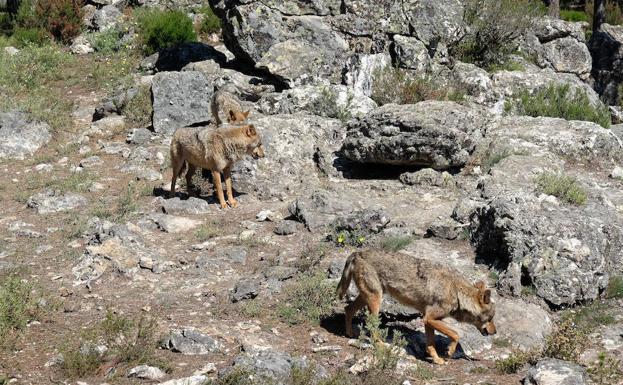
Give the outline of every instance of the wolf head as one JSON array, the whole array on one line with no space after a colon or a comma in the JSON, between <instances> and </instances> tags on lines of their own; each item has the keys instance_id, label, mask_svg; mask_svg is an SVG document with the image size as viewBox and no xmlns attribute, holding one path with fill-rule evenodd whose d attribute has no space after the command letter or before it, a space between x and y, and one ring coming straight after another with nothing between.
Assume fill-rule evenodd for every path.
<instances>
[{"instance_id":1,"label":"wolf head","mask_svg":"<svg viewBox=\"0 0 623 385\"><path fill-rule=\"evenodd\" d=\"M244 133L248 140L247 145L247 154L252 156L255 159L257 159L265 157L264 149L262 143L262 137L257 131L254 125L250 124L244 127Z\"/></svg>"},{"instance_id":2,"label":"wolf head","mask_svg":"<svg viewBox=\"0 0 623 385\"><path fill-rule=\"evenodd\" d=\"M248 117L250 113L250 110L246 111L246 112L234 110L229 110L228 122L231 124L240 123L245 122Z\"/></svg>"},{"instance_id":3,"label":"wolf head","mask_svg":"<svg viewBox=\"0 0 623 385\"><path fill-rule=\"evenodd\" d=\"M482 335L491 335L496 334L497 330L492 318L495 316L495 305L491 298L491 290L486 288L484 282L480 281L474 285L477 290L476 299L478 303L480 310L477 314L474 314L474 325L478 328Z\"/></svg>"}]
</instances>

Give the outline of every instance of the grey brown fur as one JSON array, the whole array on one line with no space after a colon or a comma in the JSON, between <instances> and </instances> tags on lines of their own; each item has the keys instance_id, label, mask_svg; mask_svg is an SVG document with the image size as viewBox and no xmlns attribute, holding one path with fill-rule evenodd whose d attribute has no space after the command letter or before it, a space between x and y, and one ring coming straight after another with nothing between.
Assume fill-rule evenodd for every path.
<instances>
[{"instance_id":1,"label":"grey brown fur","mask_svg":"<svg viewBox=\"0 0 623 385\"><path fill-rule=\"evenodd\" d=\"M219 202L222 208L226 208L228 202L231 207L237 207L237 202L233 196L231 181L231 171L235 162L241 159L246 155L250 155L257 159L265 156L261 136L252 125L243 125L239 126L225 126L217 128L213 126L194 128L178 128L173 135L170 148L171 156L171 163L173 171L170 193L170 197L174 197L176 180L187 163L188 167L186 175L187 187L190 191L191 179L198 166L212 171L215 188ZM224 175L228 198L226 203L223 194L221 182L221 171Z\"/></svg>"},{"instance_id":2,"label":"grey brown fur","mask_svg":"<svg viewBox=\"0 0 623 385\"><path fill-rule=\"evenodd\" d=\"M221 126L224 122L233 123L240 123L245 121L249 115L249 111L243 112L241 103L239 101L233 94L223 90L219 90L214 95L212 101L212 112L216 125Z\"/></svg>"},{"instance_id":3,"label":"grey brown fur","mask_svg":"<svg viewBox=\"0 0 623 385\"><path fill-rule=\"evenodd\" d=\"M427 339L427 351L435 363L441 364L446 362L438 356L434 346L434 329L448 336L452 340L447 355L452 356L457 346L459 335L441 320L448 317L474 325L484 334L495 334L496 328L493 319L495 312L494 304L491 300L491 291L485 288L484 282L472 284L457 272L427 260L417 259L401 253L393 253L376 250L356 251L347 259L337 291L341 299L346 293L352 279L360 292L356 300L345 308L346 335L352 336L352 318L357 311L366 306L373 315L379 313L383 293L387 293L403 304L413 307L422 313Z\"/></svg>"}]
</instances>

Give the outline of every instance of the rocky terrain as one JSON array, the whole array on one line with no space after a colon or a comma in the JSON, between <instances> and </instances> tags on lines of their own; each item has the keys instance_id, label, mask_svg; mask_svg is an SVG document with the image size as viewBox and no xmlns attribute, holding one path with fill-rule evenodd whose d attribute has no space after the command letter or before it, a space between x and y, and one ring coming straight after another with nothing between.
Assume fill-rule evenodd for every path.
<instances>
[{"instance_id":1,"label":"rocky terrain","mask_svg":"<svg viewBox=\"0 0 623 385\"><path fill-rule=\"evenodd\" d=\"M21 330L1 330L0 384L240 384L263 383L288 384L622 384L623 376L623 218L623 125L617 90L621 81L623 27L607 25L586 41L587 25L542 17L519 39L514 68L492 69L461 61L450 53L455 40L466 29L463 0L382 1L354 0L210 0L210 6L222 21L222 35L180 45L135 60L127 82L89 91L70 84L80 69L56 85L73 107L64 130L18 109L0 110L0 200L0 279L27 285L33 315ZM333 294L347 256L358 247L380 247L451 266L473 281L482 280L495 289L497 335L483 337L474 327L449 320L461 336L461 347L446 367L433 365L425 353L424 327L419 313L384 298L380 329L388 330L387 345L344 337L343 306ZM262 133L266 159L240 161L233 176L239 207L221 210L208 180L197 173L199 197L189 197L183 184L175 198L167 199L170 181L169 142L176 127L209 124L212 94L220 88L234 93L251 112L249 121ZM607 112L611 125L553 117L527 116L509 107L523 93L533 94L553 85L586 96L590 107ZM461 89L465 95L404 103L378 103L379 72L393 65L413 74L435 75L438 89ZM191 14L203 1L137 1L93 0L86 5L85 28L100 32L128 22L131 8L175 6ZM88 60L94 53L88 38L79 35L70 47L72 55ZM125 107L142 99L150 112L148 121L139 122ZM18 61L27 49L3 48L0 54L5 62ZM437 334L437 347L442 352L450 340ZM0 291L0 309L14 307ZM379 357L384 354L393 363L383 366ZM132 39L132 28L119 39ZM363 329L365 314L355 321Z\"/></svg>"}]
</instances>

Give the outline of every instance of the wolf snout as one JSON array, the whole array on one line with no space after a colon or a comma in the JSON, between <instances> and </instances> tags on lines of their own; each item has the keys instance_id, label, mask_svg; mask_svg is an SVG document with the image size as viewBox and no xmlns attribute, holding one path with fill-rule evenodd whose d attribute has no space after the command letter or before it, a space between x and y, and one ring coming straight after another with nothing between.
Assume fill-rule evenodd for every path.
<instances>
[{"instance_id":1,"label":"wolf snout","mask_svg":"<svg viewBox=\"0 0 623 385\"><path fill-rule=\"evenodd\" d=\"M497 332L495 325L491 322L481 328L481 333L483 336L487 336L496 334Z\"/></svg>"}]
</instances>

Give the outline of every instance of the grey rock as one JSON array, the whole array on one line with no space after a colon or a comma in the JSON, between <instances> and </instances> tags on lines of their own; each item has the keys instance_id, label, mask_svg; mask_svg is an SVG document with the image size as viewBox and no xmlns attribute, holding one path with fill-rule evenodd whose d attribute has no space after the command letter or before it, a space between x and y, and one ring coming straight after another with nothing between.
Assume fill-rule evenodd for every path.
<instances>
[{"instance_id":1,"label":"grey rock","mask_svg":"<svg viewBox=\"0 0 623 385\"><path fill-rule=\"evenodd\" d=\"M246 278L237 282L232 293L231 298L232 302L238 302L244 300L256 298L259 293L260 287L260 281L256 279L250 279Z\"/></svg>"},{"instance_id":2,"label":"grey rock","mask_svg":"<svg viewBox=\"0 0 623 385\"><path fill-rule=\"evenodd\" d=\"M145 128L136 128L131 130L128 134L126 138L126 142L132 144L140 145L144 145L148 143L151 139L152 135L151 131Z\"/></svg>"},{"instance_id":3,"label":"grey rock","mask_svg":"<svg viewBox=\"0 0 623 385\"><path fill-rule=\"evenodd\" d=\"M463 166L483 136L482 130L487 118L483 112L465 107L452 102L426 101L413 105L400 105L388 104L374 110L365 117L352 120L348 125L347 135L340 152L347 158L358 163L369 163L406 166L427 166L436 169L444 169Z\"/></svg>"},{"instance_id":4,"label":"grey rock","mask_svg":"<svg viewBox=\"0 0 623 385\"><path fill-rule=\"evenodd\" d=\"M554 40L543 45L545 58L551 65L555 71L559 72L575 74L582 79L587 79L590 75L592 67L592 59L587 46L583 41L579 41L571 37L562 38Z\"/></svg>"},{"instance_id":5,"label":"grey rock","mask_svg":"<svg viewBox=\"0 0 623 385\"><path fill-rule=\"evenodd\" d=\"M498 333L495 338L505 339L509 341L513 347L525 351L529 351L535 348L542 348L545 344L547 338L553 330L553 324L551 319L547 312L539 306L532 303L527 303L521 299L499 298L496 302L496 312L495 319L496 325L505 325L498 329Z\"/></svg>"},{"instance_id":6,"label":"grey rock","mask_svg":"<svg viewBox=\"0 0 623 385\"><path fill-rule=\"evenodd\" d=\"M537 364L529 369L527 374L523 381L523 385L586 385L589 383L588 376L585 369L579 365L556 359L548 358L537 361Z\"/></svg>"},{"instance_id":7,"label":"grey rock","mask_svg":"<svg viewBox=\"0 0 623 385\"><path fill-rule=\"evenodd\" d=\"M287 353L270 350L262 350L262 351L243 353L234 358L233 367L219 372L219 377L227 374L232 370L243 370L261 377L274 379L277 385L282 385L290 373L292 367L306 367L307 363L304 359L294 358Z\"/></svg>"},{"instance_id":8,"label":"grey rock","mask_svg":"<svg viewBox=\"0 0 623 385\"><path fill-rule=\"evenodd\" d=\"M389 214L383 210L373 209L366 209L362 210L358 210L345 216L339 216L332 225L337 233L342 231L355 232L359 235L366 236L379 233L389 224L390 220Z\"/></svg>"},{"instance_id":9,"label":"grey rock","mask_svg":"<svg viewBox=\"0 0 623 385\"><path fill-rule=\"evenodd\" d=\"M167 374L157 367L150 366L146 365L140 365L131 369L128 373L128 377L134 377L142 379L153 380L157 380L162 379Z\"/></svg>"},{"instance_id":10,"label":"grey rock","mask_svg":"<svg viewBox=\"0 0 623 385\"><path fill-rule=\"evenodd\" d=\"M155 222L161 230L170 233L184 233L189 231L197 227L203 223L202 221L179 216L170 215L166 214L156 214L151 216L151 220Z\"/></svg>"},{"instance_id":11,"label":"grey rock","mask_svg":"<svg viewBox=\"0 0 623 385\"><path fill-rule=\"evenodd\" d=\"M400 67L411 69L419 72L423 72L428 70L431 64L431 60L426 45L418 39L414 37L395 35L393 49L397 62Z\"/></svg>"},{"instance_id":12,"label":"grey rock","mask_svg":"<svg viewBox=\"0 0 623 385\"><path fill-rule=\"evenodd\" d=\"M161 197L157 199L157 203L161 208L164 213L174 215L186 214L187 215L193 215L206 214L210 212L210 206L207 201L195 197L191 197L186 200L182 200L178 197L169 199L165 199Z\"/></svg>"},{"instance_id":13,"label":"grey rock","mask_svg":"<svg viewBox=\"0 0 623 385\"><path fill-rule=\"evenodd\" d=\"M80 163L80 167L87 168L98 166L104 163L104 161L98 156L95 155L81 160Z\"/></svg>"},{"instance_id":14,"label":"grey rock","mask_svg":"<svg viewBox=\"0 0 623 385\"><path fill-rule=\"evenodd\" d=\"M246 262L247 252L245 248L241 247L228 247L224 248L219 248L216 253L217 258L225 259L231 262L236 263L245 264Z\"/></svg>"},{"instance_id":15,"label":"grey rock","mask_svg":"<svg viewBox=\"0 0 623 385\"><path fill-rule=\"evenodd\" d=\"M350 204L338 199L328 191L322 190L313 191L309 196L299 197L289 206L289 213L305 225L309 230L313 232L321 230L334 222L341 213L349 213L354 211L354 207Z\"/></svg>"},{"instance_id":16,"label":"grey rock","mask_svg":"<svg viewBox=\"0 0 623 385\"><path fill-rule=\"evenodd\" d=\"M123 15L119 9L113 5L107 5L95 11L91 21L92 28L100 32L107 31L111 29L116 27L120 22L123 17Z\"/></svg>"},{"instance_id":17,"label":"grey rock","mask_svg":"<svg viewBox=\"0 0 623 385\"><path fill-rule=\"evenodd\" d=\"M290 235L295 233L297 229L297 223L296 221L288 220L283 220L276 225L274 229L274 233L278 235Z\"/></svg>"},{"instance_id":18,"label":"grey rock","mask_svg":"<svg viewBox=\"0 0 623 385\"><path fill-rule=\"evenodd\" d=\"M175 129L179 127L210 121L212 117L211 108L211 100L213 91L204 75L199 72L189 71L185 72L165 72L156 74L153 80L152 90L153 98L153 128L158 133L172 134Z\"/></svg>"},{"instance_id":19,"label":"grey rock","mask_svg":"<svg viewBox=\"0 0 623 385\"><path fill-rule=\"evenodd\" d=\"M279 281L284 281L289 279L293 277L297 274L298 270L296 268L285 266L275 266L268 269L264 274L265 278L270 279L275 279Z\"/></svg>"},{"instance_id":20,"label":"grey rock","mask_svg":"<svg viewBox=\"0 0 623 385\"><path fill-rule=\"evenodd\" d=\"M376 54L358 54L351 57L347 63L347 71L345 75L347 86L352 89L355 95L361 95L370 97L372 93L373 81L375 72L392 65L392 60L389 54L385 53L380 53Z\"/></svg>"},{"instance_id":21,"label":"grey rock","mask_svg":"<svg viewBox=\"0 0 623 385\"><path fill-rule=\"evenodd\" d=\"M72 210L88 204L88 200L84 197L78 194L73 193L59 194L54 191L49 190L45 192L35 194L28 199L27 206L36 210L38 214L46 214L64 211Z\"/></svg>"},{"instance_id":22,"label":"grey rock","mask_svg":"<svg viewBox=\"0 0 623 385\"><path fill-rule=\"evenodd\" d=\"M185 328L187 329L174 330L166 337L161 342L161 347L172 351L190 355L207 354L221 351L223 347L216 339L204 334L197 330L192 328Z\"/></svg>"},{"instance_id":23,"label":"grey rock","mask_svg":"<svg viewBox=\"0 0 623 385\"><path fill-rule=\"evenodd\" d=\"M298 194L308 190L319 183L322 177L314 160L314 155L319 145L327 149L327 161L333 163L337 156L333 153L338 149L344 133L343 125L339 120L307 115L284 115L262 116L252 120L256 127L263 137L263 143L267 157L259 160L246 159L236 164L232 175L235 190L240 192L253 193L261 199L271 199L275 198L284 199L290 194Z\"/></svg>"},{"instance_id":24,"label":"grey rock","mask_svg":"<svg viewBox=\"0 0 623 385\"><path fill-rule=\"evenodd\" d=\"M450 218L442 218L444 219L439 219L432 223L427 232L430 235L439 238L447 239L452 240L463 237L463 235L466 229L465 225L462 224Z\"/></svg>"},{"instance_id":25,"label":"grey rock","mask_svg":"<svg viewBox=\"0 0 623 385\"><path fill-rule=\"evenodd\" d=\"M174 379L164 382L157 384L160 385L201 385L205 384L208 379L205 375L192 375L194 376L177 379ZM148 0L137 0L140 1L150 1Z\"/></svg>"},{"instance_id":26,"label":"grey rock","mask_svg":"<svg viewBox=\"0 0 623 385\"><path fill-rule=\"evenodd\" d=\"M13 56L20 52L20 50L16 48L11 46L6 46L8 47L4 47L4 51L7 55L12 56Z\"/></svg>"},{"instance_id":27,"label":"grey rock","mask_svg":"<svg viewBox=\"0 0 623 385\"><path fill-rule=\"evenodd\" d=\"M134 171L137 180L155 181L162 180L163 178L162 174L154 170L146 168L140 168Z\"/></svg>"},{"instance_id":28,"label":"grey rock","mask_svg":"<svg viewBox=\"0 0 623 385\"><path fill-rule=\"evenodd\" d=\"M615 166L614 168L608 176L614 179L623 179L623 168L619 167L620 166Z\"/></svg>"},{"instance_id":29,"label":"grey rock","mask_svg":"<svg viewBox=\"0 0 623 385\"><path fill-rule=\"evenodd\" d=\"M439 172L430 168L426 168L415 172L410 172L401 174L398 180L407 185L424 185L442 187L454 187L456 183L452 175L447 172Z\"/></svg>"},{"instance_id":30,"label":"grey rock","mask_svg":"<svg viewBox=\"0 0 623 385\"><path fill-rule=\"evenodd\" d=\"M87 38L83 35L79 35L73 40L69 50L74 54L83 55L94 52L94 50Z\"/></svg>"},{"instance_id":31,"label":"grey rock","mask_svg":"<svg viewBox=\"0 0 623 385\"><path fill-rule=\"evenodd\" d=\"M35 121L26 114L14 111L12 112L0 112L0 159L12 158L15 159L24 159L24 157L30 155L49 142L51 138L50 128L47 123Z\"/></svg>"}]
</instances>

